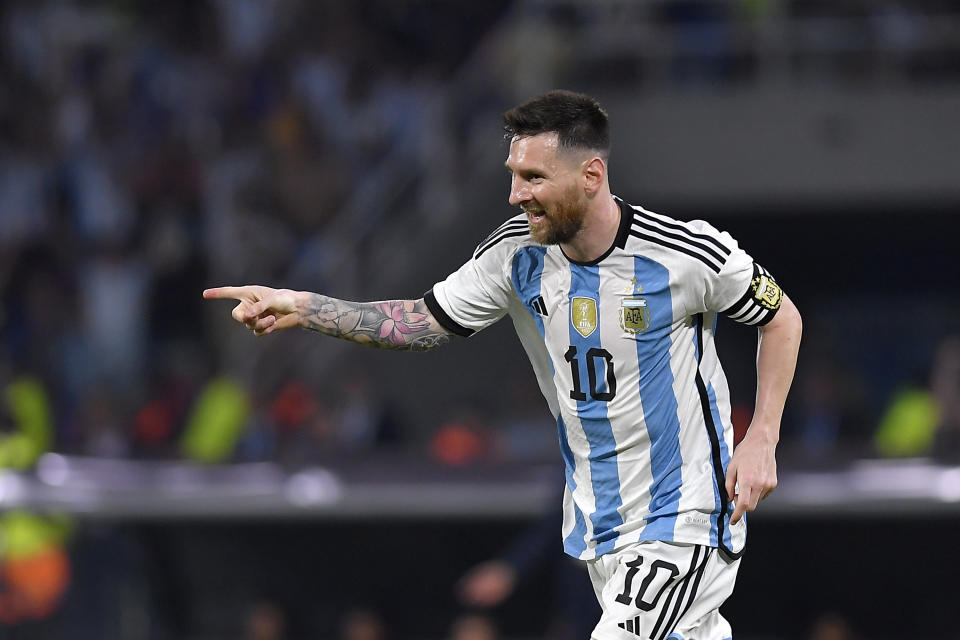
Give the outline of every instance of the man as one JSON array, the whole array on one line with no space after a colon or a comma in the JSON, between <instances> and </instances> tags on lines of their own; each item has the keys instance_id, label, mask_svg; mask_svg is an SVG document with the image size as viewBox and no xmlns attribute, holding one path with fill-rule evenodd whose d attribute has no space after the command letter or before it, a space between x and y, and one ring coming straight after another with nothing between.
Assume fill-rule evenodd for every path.
<instances>
[{"instance_id":1,"label":"man","mask_svg":"<svg viewBox=\"0 0 960 640\"><path fill-rule=\"evenodd\" d=\"M730 627L717 610L732 590L745 540L745 514L776 487L775 449L783 407L794 371L801 330L800 314L770 275L724 234L702 221L681 222L624 203L610 194L607 171L609 140L607 117L594 98L555 90L508 111L504 116L510 144L506 166L512 177L509 201L524 212L504 223L477 247L470 261L419 299L363 303L347 302L312 293L253 286L210 289L204 297L239 299L232 316L261 336L296 325L375 347L423 351L446 343L455 335L469 336L509 313L557 422L567 481L562 535L566 553L586 561L603 613L591 637L600 640L629 637L718 639L731 637ZM760 328L756 408L752 423L734 455L728 389L713 339L718 312Z\"/></svg>"}]
</instances>

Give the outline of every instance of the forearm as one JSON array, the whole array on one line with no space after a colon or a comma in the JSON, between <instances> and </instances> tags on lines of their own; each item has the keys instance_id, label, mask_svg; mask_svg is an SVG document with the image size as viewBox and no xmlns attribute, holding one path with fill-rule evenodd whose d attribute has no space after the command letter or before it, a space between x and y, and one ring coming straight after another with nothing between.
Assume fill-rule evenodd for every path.
<instances>
[{"instance_id":1,"label":"forearm","mask_svg":"<svg viewBox=\"0 0 960 640\"><path fill-rule=\"evenodd\" d=\"M449 342L451 334L439 324L427 308L423 300L397 300L374 302L354 302L341 300L318 294L304 292L298 296L297 303L301 326L323 334L376 348L398 350L425 351Z\"/></svg>"},{"instance_id":2,"label":"forearm","mask_svg":"<svg viewBox=\"0 0 960 640\"><path fill-rule=\"evenodd\" d=\"M757 435L772 443L776 443L779 438L779 428L787 395L792 382L796 365L802 329L802 321L795 305L785 295L781 308L770 324L760 330L760 335L757 359L757 392L755 409L751 429L760 431Z\"/></svg>"}]
</instances>

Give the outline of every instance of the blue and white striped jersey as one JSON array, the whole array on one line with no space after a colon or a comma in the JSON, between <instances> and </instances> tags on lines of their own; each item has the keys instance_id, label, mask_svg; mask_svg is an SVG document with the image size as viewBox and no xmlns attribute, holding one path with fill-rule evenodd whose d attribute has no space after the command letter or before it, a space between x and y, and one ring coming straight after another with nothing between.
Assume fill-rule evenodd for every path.
<instances>
[{"instance_id":1,"label":"blue and white striped jersey","mask_svg":"<svg viewBox=\"0 0 960 640\"><path fill-rule=\"evenodd\" d=\"M566 476L563 534L565 552L577 558L591 559L638 540L658 540L711 545L738 556L745 542L745 519L731 527L723 479L733 446L728 385L713 344L718 312L748 324L763 325L777 312L782 294L772 277L730 238L703 221L682 222L618 201L622 219L614 245L594 263L578 263L567 258L559 246L540 246L530 238L525 214L510 219L480 244L470 260L425 296L428 307L443 325L457 334L470 336L509 313L556 421Z\"/></svg>"}]
</instances>

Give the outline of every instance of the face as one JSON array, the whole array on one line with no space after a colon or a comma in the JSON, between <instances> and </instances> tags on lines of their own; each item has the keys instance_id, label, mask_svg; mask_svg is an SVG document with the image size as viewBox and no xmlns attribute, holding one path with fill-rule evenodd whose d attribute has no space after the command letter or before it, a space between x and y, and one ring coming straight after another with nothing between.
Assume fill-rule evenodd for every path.
<instances>
[{"instance_id":1,"label":"face","mask_svg":"<svg viewBox=\"0 0 960 640\"><path fill-rule=\"evenodd\" d=\"M519 206L527 215L531 236L536 242L546 245L568 243L582 228L587 208L587 204L581 183L581 164L573 154L560 153L556 133L542 133L534 136L515 137L511 142L509 155L505 164L512 175L509 201L511 205Z\"/></svg>"}]
</instances>

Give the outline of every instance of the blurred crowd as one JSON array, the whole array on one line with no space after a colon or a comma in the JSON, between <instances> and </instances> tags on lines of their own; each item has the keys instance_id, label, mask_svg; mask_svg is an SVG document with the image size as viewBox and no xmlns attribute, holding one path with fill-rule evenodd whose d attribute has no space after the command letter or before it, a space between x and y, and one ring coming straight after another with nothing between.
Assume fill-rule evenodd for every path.
<instances>
[{"instance_id":1,"label":"blurred crowd","mask_svg":"<svg viewBox=\"0 0 960 640\"><path fill-rule=\"evenodd\" d=\"M777 49L754 41L789 17L794 69L803 75L819 56L896 53L907 77L957 78L957 46L934 30L931 16L960 14L955 2L832 3L801 1L603 3L593 8L562 1L469 3L365 1L235 0L113 3L21 0L4 3L0 18L0 378L7 392L1 415L7 442L0 455L9 466L27 467L38 451L152 458L185 457L203 461L278 460L293 465L348 453L409 446L414 437L406 418L360 367L323 381L285 371L257 385L234 345L198 295L206 284L259 282L363 296L374 238L425 216L440 218L457 209L458 146L476 109L491 101L489 81L480 89L458 76L462 66L503 14L514 18L497 36L510 63L496 62L504 95L521 94L531 73L575 79L579 62L564 53L574 42L537 43L546 56L523 56L530 38L591 34L597 25L646 26L647 32L630 32L635 58L662 57L666 76L681 85L695 78L734 81L756 56ZM418 449L451 464L508 456L550 457L553 435L534 388L499 413L468 405L438 422ZM809 410L795 418L797 439L814 450L831 446L844 418L875 420L857 386L827 358L808 361L818 375L799 381L797 395ZM594 65L613 53L621 33L583 54ZM839 47L845 29L863 32L859 47ZM734 408L739 428L749 422L749 399ZM882 436L881 452L901 451ZM623 78L622 66L605 76Z\"/></svg>"},{"instance_id":2,"label":"blurred crowd","mask_svg":"<svg viewBox=\"0 0 960 640\"><path fill-rule=\"evenodd\" d=\"M261 424L268 419L279 433L310 420L320 432L336 413L346 449L372 440L375 428L399 437L373 399L364 404L364 381L354 376L326 397L316 397L301 383L279 384L253 398L247 385L224 377L217 337L205 323L199 292L210 282L281 281L287 286L323 290L335 272L338 289L351 290L365 263L356 260L386 204L396 205L395 191L414 190L414 205L428 198L433 212L451 204L447 175L456 169L435 143L447 137L441 88L499 9L496 2L474 9L388 2L186 1L160 3L8 2L0 15L3 43L0 59L0 380L33 379L51 428L43 443L60 451L109 456L170 456L180 447L206 459L225 458L213 448L229 448L241 457L262 458L272 450ZM234 408L215 425L196 428L219 433L180 443L180 432L229 404ZM249 421L251 434L241 442L198 445L208 437L232 438Z\"/></svg>"}]
</instances>

